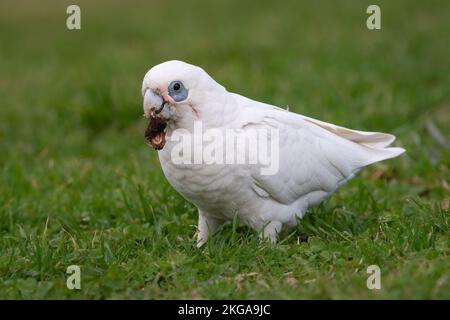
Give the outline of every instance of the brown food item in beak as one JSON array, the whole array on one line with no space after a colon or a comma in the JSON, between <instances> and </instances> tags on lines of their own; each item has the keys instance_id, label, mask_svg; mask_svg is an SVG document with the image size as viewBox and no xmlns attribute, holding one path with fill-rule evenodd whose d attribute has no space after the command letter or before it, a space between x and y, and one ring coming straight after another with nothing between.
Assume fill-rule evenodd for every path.
<instances>
[{"instance_id":1,"label":"brown food item in beak","mask_svg":"<svg viewBox=\"0 0 450 320\"><path fill-rule=\"evenodd\" d=\"M157 117L151 116L150 115L150 119L149 124L145 132L145 137L148 142L148 144L152 147L157 150L161 150L164 146L166 142L164 129L165 130L167 124L166 123L163 119Z\"/></svg>"}]
</instances>

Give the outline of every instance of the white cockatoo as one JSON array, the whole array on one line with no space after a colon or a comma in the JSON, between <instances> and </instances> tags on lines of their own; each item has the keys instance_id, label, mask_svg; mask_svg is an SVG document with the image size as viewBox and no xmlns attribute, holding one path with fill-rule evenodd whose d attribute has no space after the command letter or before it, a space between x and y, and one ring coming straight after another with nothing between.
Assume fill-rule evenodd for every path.
<instances>
[{"instance_id":1,"label":"white cockatoo","mask_svg":"<svg viewBox=\"0 0 450 320\"><path fill-rule=\"evenodd\" d=\"M172 187L197 207L199 216L197 245L201 246L223 223L235 218L259 232L265 238L275 241L282 229L294 227L304 215L308 208L319 203L352 177L362 168L373 163L398 156L404 152L403 148L387 147L396 139L393 135L375 132L356 131L307 117L230 92L210 77L202 68L179 61L168 61L152 67L144 77L142 88L144 100L144 115L151 120L146 134L149 144L158 150L158 155L164 173ZM223 148L223 157L227 157L228 153L236 151L239 157L243 151L249 150L240 163L213 161L197 154L204 151L209 142L215 144L213 156L220 160L220 147L224 146L228 131L257 139L248 143L248 148L235 149ZM265 172L261 169L269 162L249 161L249 154L260 146L270 145L274 166ZM191 141L200 141L200 145L189 146L180 152L181 134L192 135ZM196 139L196 127L201 126L201 135L214 132L208 139ZM197 161L187 161L196 157ZM258 132L251 136L250 131ZM241 147L246 140L241 140Z\"/></svg>"}]
</instances>

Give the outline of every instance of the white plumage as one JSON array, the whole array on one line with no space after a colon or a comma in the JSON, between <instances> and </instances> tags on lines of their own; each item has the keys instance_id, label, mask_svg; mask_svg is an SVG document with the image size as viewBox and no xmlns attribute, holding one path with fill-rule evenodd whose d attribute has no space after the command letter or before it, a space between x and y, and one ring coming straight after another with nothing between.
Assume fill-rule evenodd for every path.
<instances>
[{"instance_id":1,"label":"white plumage","mask_svg":"<svg viewBox=\"0 0 450 320\"><path fill-rule=\"evenodd\" d=\"M293 227L310 206L317 204L356 174L361 168L373 163L398 156L405 151L401 148L387 148L396 138L390 134L352 130L303 116L229 92L215 81L201 68L179 61L169 61L158 65L149 70L143 81L144 111L147 117L156 116L155 110L163 109L157 116L167 123L165 130L166 144L158 153L164 174L172 186L199 209L198 245L203 244L220 225L236 216L244 223L272 240L276 240L278 232L284 227ZM172 150L176 144L170 138L176 128L194 132L194 121L201 121L204 130L213 128L223 132L228 129L251 130L257 128L277 129L279 133L279 171L272 175L262 175L258 165L196 164L177 164L172 161ZM181 83L185 91L178 94L173 87L174 82Z\"/></svg>"}]
</instances>

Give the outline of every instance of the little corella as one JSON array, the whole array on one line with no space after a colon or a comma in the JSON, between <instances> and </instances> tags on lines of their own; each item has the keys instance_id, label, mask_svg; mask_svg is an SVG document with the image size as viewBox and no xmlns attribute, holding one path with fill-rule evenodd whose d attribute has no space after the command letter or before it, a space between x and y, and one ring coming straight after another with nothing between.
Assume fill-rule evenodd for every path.
<instances>
[{"instance_id":1,"label":"little corella","mask_svg":"<svg viewBox=\"0 0 450 320\"><path fill-rule=\"evenodd\" d=\"M294 227L304 215L308 208L319 203L352 177L362 168L373 163L398 156L405 151L401 148L388 146L396 139L393 135L375 132L356 131L294 113L229 92L200 68L180 61L169 61L155 66L148 71L143 80L144 114L150 121L145 135L151 146L158 150L158 155L165 176L174 189L197 207L199 215L197 245L201 246L223 223L235 218L259 232L262 237L275 241L280 230Z\"/></svg>"}]
</instances>

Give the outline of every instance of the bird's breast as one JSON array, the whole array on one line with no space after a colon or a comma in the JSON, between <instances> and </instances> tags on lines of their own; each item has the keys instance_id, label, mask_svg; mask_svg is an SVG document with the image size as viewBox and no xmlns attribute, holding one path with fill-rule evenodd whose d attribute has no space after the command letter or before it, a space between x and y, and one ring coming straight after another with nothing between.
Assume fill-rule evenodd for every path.
<instances>
[{"instance_id":1,"label":"bird's breast","mask_svg":"<svg viewBox=\"0 0 450 320\"><path fill-rule=\"evenodd\" d=\"M164 149L158 152L162 168L165 176L174 189L184 196L188 200L198 207L204 210L217 212L222 215L233 215L239 205L237 194L241 188L244 188L245 180L240 177L236 168L227 164L181 163L174 159L173 151L174 143L169 141L166 145Z\"/></svg>"}]
</instances>

